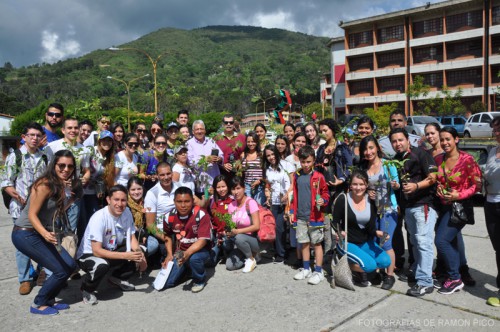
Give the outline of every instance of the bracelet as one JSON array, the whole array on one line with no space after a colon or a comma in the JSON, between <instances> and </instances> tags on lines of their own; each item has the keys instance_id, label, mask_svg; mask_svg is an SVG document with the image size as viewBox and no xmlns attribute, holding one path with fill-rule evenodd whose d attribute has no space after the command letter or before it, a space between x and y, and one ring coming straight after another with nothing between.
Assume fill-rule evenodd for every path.
<instances>
[{"instance_id":1,"label":"bracelet","mask_svg":"<svg viewBox=\"0 0 500 332\"><path fill-rule=\"evenodd\" d=\"M419 189L419 186L417 182L416 184L416 191L420 190Z\"/></svg>"}]
</instances>

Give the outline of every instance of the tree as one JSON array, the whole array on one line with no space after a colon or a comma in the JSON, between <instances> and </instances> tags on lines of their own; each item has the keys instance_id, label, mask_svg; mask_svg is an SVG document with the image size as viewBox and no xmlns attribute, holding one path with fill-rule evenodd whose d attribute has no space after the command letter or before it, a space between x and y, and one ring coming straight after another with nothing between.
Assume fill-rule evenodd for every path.
<instances>
[{"instance_id":1,"label":"tree","mask_svg":"<svg viewBox=\"0 0 500 332\"><path fill-rule=\"evenodd\" d=\"M421 111L427 110L427 105L428 103L426 99L430 91L430 86L424 83L424 76L416 75L413 80L413 84L409 84L406 94L412 101L417 100L417 109Z\"/></svg>"},{"instance_id":2,"label":"tree","mask_svg":"<svg viewBox=\"0 0 500 332\"><path fill-rule=\"evenodd\" d=\"M372 108L366 108L362 111L373 120L377 127L377 133L384 133L388 131L389 127L389 122L390 114L398 108L397 103L391 103L393 104L380 106L376 111Z\"/></svg>"}]
</instances>

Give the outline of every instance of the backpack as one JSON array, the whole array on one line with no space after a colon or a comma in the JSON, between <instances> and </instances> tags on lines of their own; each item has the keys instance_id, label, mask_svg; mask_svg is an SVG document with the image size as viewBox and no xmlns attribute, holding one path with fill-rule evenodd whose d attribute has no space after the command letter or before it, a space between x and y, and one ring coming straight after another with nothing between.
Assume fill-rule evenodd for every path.
<instances>
[{"instance_id":1,"label":"backpack","mask_svg":"<svg viewBox=\"0 0 500 332\"><path fill-rule=\"evenodd\" d=\"M19 171L22 165L22 160L23 156L21 151L19 149L15 149L14 151L15 155L15 163L16 167ZM6 207L8 211L10 207L10 201L11 203L12 197L3 189L0 191L2 192L2 196L5 207ZM48 160L47 155L43 154L42 155L41 157L45 164L46 165L48 164Z\"/></svg>"},{"instance_id":2,"label":"backpack","mask_svg":"<svg viewBox=\"0 0 500 332\"><path fill-rule=\"evenodd\" d=\"M260 228L257 234L258 238L260 242L273 242L276 238L276 224L274 216L270 210L264 207L257 203L259 210ZM246 203L246 208L248 216L249 216L251 220L251 214L249 210L248 201L247 199Z\"/></svg>"}]
</instances>

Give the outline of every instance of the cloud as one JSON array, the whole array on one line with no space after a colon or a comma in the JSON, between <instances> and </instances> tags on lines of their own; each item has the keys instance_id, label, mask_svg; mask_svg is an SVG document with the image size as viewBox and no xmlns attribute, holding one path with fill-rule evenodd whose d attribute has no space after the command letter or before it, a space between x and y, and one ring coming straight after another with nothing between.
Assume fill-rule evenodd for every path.
<instances>
[{"instance_id":1,"label":"cloud","mask_svg":"<svg viewBox=\"0 0 500 332\"><path fill-rule=\"evenodd\" d=\"M43 51L40 59L42 62L51 63L76 55L80 52L81 47L79 42L73 39L60 40L60 36L56 33L49 30L43 30L42 33L42 37L41 44ZM70 33L67 35L74 35L74 31L70 28Z\"/></svg>"}]
</instances>

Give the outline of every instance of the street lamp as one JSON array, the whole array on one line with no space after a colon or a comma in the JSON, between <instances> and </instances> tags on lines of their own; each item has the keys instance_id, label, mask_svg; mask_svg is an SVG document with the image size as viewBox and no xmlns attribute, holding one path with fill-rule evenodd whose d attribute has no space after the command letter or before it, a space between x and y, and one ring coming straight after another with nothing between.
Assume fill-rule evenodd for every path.
<instances>
[{"instance_id":1,"label":"street lamp","mask_svg":"<svg viewBox=\"0 0 500 332\"><path fill-rule=\"evenodd\" d=\"M133 79L129 81L125 81L111 76L107 76L107 79L114 80L122 83L125 85L127 93L127 110L128 132L132 131L131 130L130 121L130 88L131 84L135 81L149 76L149 74L147 74Z\"/></svg>"},{"instance_id":2,"label":"street lamp","mask_svg":"<svg viewBox=\"0 0 500 332\"><path fill-rule=\"evenodd\" d=\"M151 63L153 67L154 85L154 89L155 115L158 115L159 111L158 105L157 90L157 64L160 58L168 52L164 52L157 56L154 60L148 53L141 49L130 47L120 48L112 47L111 47L107 49L113 51L121 51L132 50L137 51L145 55Z\"/></svg>"},{"instance_id":3,"label":"street lamp","mask_svg":"<svg viewBox=\"0 0 500 332\"><path fill-rule=\"evenodd\" d=\"M266 101L275 98L275 96L271 96L271 97L265 99L261 98L257 101L259 101L256 105L256 110L255 114L256 120L257 122L257 113L258 105L263 104L263 111L265 115L266 109Z\"/></svg>"}]
</instances>

